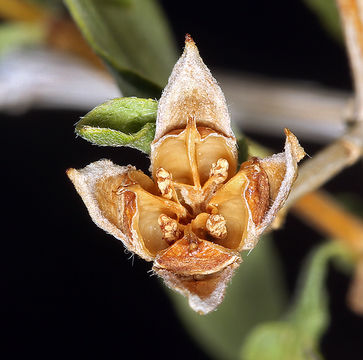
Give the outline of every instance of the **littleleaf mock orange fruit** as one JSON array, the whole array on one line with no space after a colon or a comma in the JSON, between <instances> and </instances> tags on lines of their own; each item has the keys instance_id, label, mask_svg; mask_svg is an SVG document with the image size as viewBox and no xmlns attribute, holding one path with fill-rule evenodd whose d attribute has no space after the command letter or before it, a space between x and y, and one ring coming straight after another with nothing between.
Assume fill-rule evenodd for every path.
<instances>
[{"instance_id":1,"label":"littleleaf mock orange fruit","mask_svg":"<svg viewBox=\"0 0 363 360\"><path fill-rule=\"evenodd\" d=\"M223 93L200 57L194 41L187 34L184 53L175 66L159 102L155 137L151 147L151 178L131 166L118 166L107 160L101 160L91 164L80 170L69 169L67 173L83 200L94 222L100 227L122 241L126 248L147 261L153 261L153 271L161 277L168 286L188 297L190 306L199 313L205 314L215 309L222 302L227 284L242 260L240 251L253 249L263 231L269 226L284 203L297 176L297 163L306 155L295 136L286 128L285 152L264 159L252 158L242 164L237 172L237 149L236 140L231 129L229 113Z\"/></svg>"}]
</instances>

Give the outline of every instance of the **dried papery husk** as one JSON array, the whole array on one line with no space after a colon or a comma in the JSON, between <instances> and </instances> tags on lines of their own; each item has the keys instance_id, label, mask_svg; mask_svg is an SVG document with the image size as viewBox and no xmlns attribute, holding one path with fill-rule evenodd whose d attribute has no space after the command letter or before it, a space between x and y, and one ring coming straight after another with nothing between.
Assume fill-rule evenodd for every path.
<instances>
[{"instance_id":1,"label":"dried papery husk","mask_svg":"<svg viewBox=\"0 0 363 360\"><path fill-rule=\"evenodd\" d=\"M185 209L176 204L165 201L154 194L157 190L152 180L140 171L131 166L118 166L107 160L101 160L90 164L81 170L69 169L66 173L72 181L85 204L93 221L101 228L123 242L127 249L137 254L147 261L152 261L159 251L170 245L163 240L157 221L160 214L166 214L174 217L185 216Z\"/></svg>"},{"instance_id":2,"label":"dried papery husk","mask_svg":"<svg viewBox=\"0 0 363 360\"><path fill-rule=\"evenodd\" d=\"M175 129L185 129L189 116L194 117L198 126L204 126L215 130L234 140L234 135L231 129L230 122L230 118L224 95L222 91L201 58L198 50L194 42L188 34L185 41L185 48L182 55L174 67L168 82L159 101L156 128L156 132L154 141L156 142L164 135Z\"/></svg>"},{"instance_id":3,"label":"dried papery husk","mask_svg":"<svg viewBox=\"0 0 363 360\"><path fill-rule=\"evenodd\" d=\"M294 134L289 130L285 129L286 140L285 143L285 151L260 160L260 165L265 172L268 178L270 198L270 205L268 209L265 213L261 222L258 224L253 223L248 232L248 235L242 250L248 250L253 249L256 245L259 237L270 225L285 202L297 177L297 164L305 155L305 151L300 145Z\"/></svg>"},{"instance_id":4,"label":"dried papery husk","mask_svg":"<svg viewBox=\"0 0 363 360\"><path fill-rule=\"evenodd\" d=\"M155 273L163 279L166 285L172 289L177 291L188 298L189 306L195 311L202 315L208 314L209 312L214 311L223 300L225 294L226 288L241 260L240 258L239 260L229 265L222 270L218 272L207 275L189 276L180 275L165 269L154 268Z\"/></svg>"}]
</instances>

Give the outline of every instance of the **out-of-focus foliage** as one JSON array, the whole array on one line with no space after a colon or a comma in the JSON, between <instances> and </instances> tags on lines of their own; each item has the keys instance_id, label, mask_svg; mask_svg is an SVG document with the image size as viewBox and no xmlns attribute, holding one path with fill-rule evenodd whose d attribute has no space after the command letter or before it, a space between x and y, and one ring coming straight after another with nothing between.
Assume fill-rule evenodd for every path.
<instances>
[{"instance_id":1,"label":"out-of-focus foliage","mask_svg":"<svg viewBox=\"0 0 363 360\"><path fill-rule=\"evenodd\" d=\"M46 13L42 6L39 5L26 0L0 0L0 18L8 20L17 21L35 22L44 20Z\"/></svg>"},{"instance_id":2,"label":"out-of-focus foliage","mask_svg":"<svg viewBox=\"0 0 363 360\"><path fill-rule=\"evenodd\" d=\"M305 266L303 273L295 302L291 309L281 321L267 322L254 328L243 345L241 356L241 360L296 360L319 359L318 347L320 339L327 327L329 322L328 305L328 299L325 286L325 279L328 266L329 260L333 258L344 259L350 259L346 249L337 242L330 242L321 246L312 253Z\"/></svg>"},{"instance_id":3,"label":"out-of-focus foliage","mask_svg":"<svg viewBox=\"0 0 363 360\"><path fill-rule=\"evenodd\" d=\"M282 313L286 306L286 294L283 282L283 277L277 255L270 237L264 236L258 245L248 257L245 252L244 260L228 287L224 301L216 311L204 316L199 315L189 308L186 299L170 290L170 296L182 321L195 340L215 359L233 360L239 357L240 348L243 340L251 328L266 321L276 320Z\"/></svg>"},{"instance_id":4,"label":"out-of-focus foliage","mask_svg":"<svg viewBox=\"0 0 363 360\"><path fill-rule=\"evenodd\" d=\"M325 30L337 41L342 42L343 40L341 27L338 10L337 9L336 0L304 0L308 7L316 14Z\"/></svg>"},{"instance_id":5,"label":"out-of-focus foliage","mask_svg":"<svg viewBox=\"0 0 363 360\"><path fill-rule=\"evenodd\" d=\"M76 133L85 139L96 145L105 146L127 146L135 148L146 153L150 153L150 145L154 137L156 116L158 103L154 100L150 99L132 98L121 98L110 100L98 106L84 116L76 125Z\"/></svg>"},{"instance_id":6,"label":"out-of-focus foliage","mask_svg":"<svg viewBox=\"0 0 363 360\"><path fill-rule=\"evenodd\" d=\"M24 0L27 1L27 2L36 4L40 6L46 7L52 10L57 10L63 8L63 0Z\"/></svg>"},{"instance_id":7,"label":"out-of-focus foliage","mask_svg":"<svg viewBox=\"0 0 363 360\"><path fill-rule=\"evenodd\" d=\"M60 6L63 2L63 0L24 0L30 3L33 3L38 4L42 6L51 6L49 7L56 6Z\"/></svg>"},{"instance_id":8,"label":"out-of-focus foliage","mask_svg":"<svg viewBox=\"0 0 363 360\"><path fill-rule=\"evenodd\" d=\"M44 28L41 24L35 23L29 23L15 22L13 23L5 23L0 26L0 56L7 52L15 49L19 47L40 45L44 43L45 39L45 33Z\"/></svg>"},{"instance_id":9,"label":"out-of-focus foliage","mask_svg":"<svg viewBox=\"0 0 363 360\"><path fill-rule=\"evenodd\" d=\"M102 0L65 0L66 5L87 40L94 50L106 63L115 77L124 96L133 96L159 98L162 89L166 84L169 75L176 60L176 52L167 23L159 6L155 0Z\"/></svg>"},{"instance_id":10,"label":"out-of-focus foliage","mask_svg":"<svg viewBox=\"0 0 363 360\"><path fill-rule=\"evenodd\" d=\"M170 295L181 320L197 342L214 358L228 360L240 358L244 360L301 360L319 358L318 349L319 341L329 322L327 307L328 300L324 284L328 261L333 257L346 258L345 250L336 243L324 244L312 254L304 269L294 304L288 313L286 293L279 261L271 239L265 236L250 256L244 255L244 261L227 290L226 298L217 311L205 316L201 316L192 311L186 303L186 299L170 290ZM158 98L177 58L174 44L165 18L156 0L63 0L90 45L108 66L118 83L123 95ZM86 114L76 125L76 133L94 144L102 146L130 146L146 153L150 153L150 145L154 137L157 108L157 101L152 99L132 98L120 98L105 102ZM0 54L14 47L41 44L44 40L44 27L40 24L11 23L2 25L0 29ZM336 39L342 40L339 18L334 0L305 0L306 4L314 11L327 31ZM21 21L29 17L36 20L43 19L43 9L62 9L62 0L3 0L8 4L15 6L20 3L37 5L41 11L30 7L24 14L24 19L15 11ZM249 154L264 157L269 152L257 144L238 136L240 162L245 160Z\"/></svg>"},{"instance_id":11,"label":"out-of-focus foliage","mask_svg":"<svg viewBox=\"0 0 363 360\"><path fill-rule=\"evenodd\" d=\"M351 212L358 216L363 217L363 198L361 198L358 194L348 193L350 192L346 192L338 194L337 199L341 202L343 206Z\"/></svg>"}]
</instances>

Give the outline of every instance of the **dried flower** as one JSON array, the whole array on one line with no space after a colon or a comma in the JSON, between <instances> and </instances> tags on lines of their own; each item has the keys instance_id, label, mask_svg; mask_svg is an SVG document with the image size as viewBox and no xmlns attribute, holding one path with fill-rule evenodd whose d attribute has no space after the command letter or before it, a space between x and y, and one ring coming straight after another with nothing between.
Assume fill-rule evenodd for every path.
<instances>
[{"instance_id":1,"label":"dried flower","mask_svg":"<svg viewBox=\"0 0 363 360\"><path fill-rule=\"evenodd\" d=\"M256 245L259 235L269 226L286 199L297 175L297 164L305 155L296 138L289 130L285 129L286 139L284 152L264 159L252 158L242 164L237 173L237 153L236 140L230 126L230 118L223 93L200 57L196 45L187 34L184 53L175 66L159 102L155 137L151 147L151 178L131 166L118 166L107 160L101 160L91 164L80 170L69 169L67 173L83 200L93 220L97 225L123 242L126 248L148 261L153 261L153 271L165 280L166 284L189 298L189 304L197 312L205 314L215 309L222 301L227 284L241 261L240 251L253 249Z\"/></svg>"}]
</instances>

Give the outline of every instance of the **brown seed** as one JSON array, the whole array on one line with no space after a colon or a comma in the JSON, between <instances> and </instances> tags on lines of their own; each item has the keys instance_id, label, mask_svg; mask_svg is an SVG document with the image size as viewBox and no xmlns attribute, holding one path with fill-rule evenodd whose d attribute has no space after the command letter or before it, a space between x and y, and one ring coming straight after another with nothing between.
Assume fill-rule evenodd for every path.
<instances>
[{"instance_id":1,"label":"brown seed","mask_svg":"<svg viewBox=\"0 0 363 360\"><path fill-rule=\"evenodd\" d=\"M210 178L214 178L218 183L222 183L223 182L227 179L228 173L229 164L227 160L225 159L218 159L217 162L212 164L211 169L209 174Z\"/></svg>"},{"instance_id":2,"label":"brown seed","mask_svg":"<svg viewBox=\"0 0 363 360\"><path fill-rule=\"evenodd\" d=\"M163 168L159 168L156 172L157 184L162 196L168 199L172 199L173 195L172 180L171 174Z\"/></svg>"},{"instance_id":3,"label":"brown seed","mask_svg":"<svg viewBox=\"0 0 363 360\"><path fill-rule=\"evenodd\" d=\"M214 237L218 239L222 239L226 237L227 235L226 221L224 217L221 215L215 214L217 215L210 215L207 220L206 225L206 227L210 234Z\"/></svg>"},{"instance_id":4,"label":"brown seed","mask_svg":"<svg viewBox=\"0 0 363 360\"><path fill-rule=\"evenodd\" d=\"M163 239L170 244L172 243L181 237L181 232L178 228L178 222L164 214L163 214L159 216L158 223L161 229L163 235Z\"/></svg>"}]
</instances>

